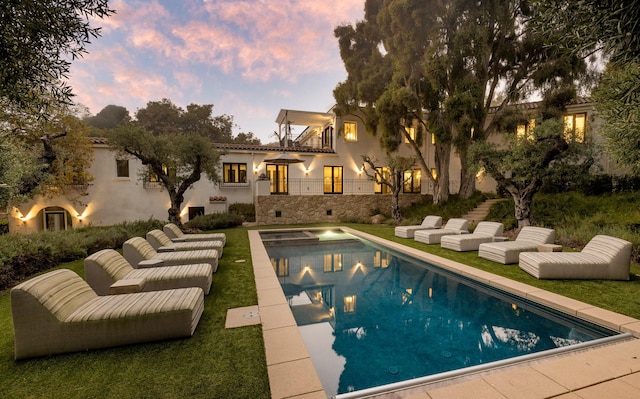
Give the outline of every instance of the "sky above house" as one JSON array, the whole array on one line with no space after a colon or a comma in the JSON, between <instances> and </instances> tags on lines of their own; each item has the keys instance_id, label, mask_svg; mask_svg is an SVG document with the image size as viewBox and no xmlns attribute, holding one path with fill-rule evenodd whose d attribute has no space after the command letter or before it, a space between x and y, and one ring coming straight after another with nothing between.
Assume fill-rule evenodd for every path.
<instances>
[{"instance_id":1,"label":"sky above house","mask_svg":"<svg viewBox=\"0 0 640 399\"><path fill-rule=\"evenodd\" d=\"M236 124L233 134L253 132L264 143L274 142L278 126L275 121L280 109L326 112L334 105L333 88L347 77L333 32L338 25L355 23L363 18L364 0L340 0L335 2L308 0L113 0L108 5L117 12L109 18L93 21L94 26L102 26L102 36L92 41L85 56L73 62L69 79L78 103L87 106L94 115L106 106L112 104L126 107L132 116L149 102L167 98L182 108L190 104L214 104L213 115L232 115ZM293 127L293 137L303 129Z\"/></svg>"}]
</instances>

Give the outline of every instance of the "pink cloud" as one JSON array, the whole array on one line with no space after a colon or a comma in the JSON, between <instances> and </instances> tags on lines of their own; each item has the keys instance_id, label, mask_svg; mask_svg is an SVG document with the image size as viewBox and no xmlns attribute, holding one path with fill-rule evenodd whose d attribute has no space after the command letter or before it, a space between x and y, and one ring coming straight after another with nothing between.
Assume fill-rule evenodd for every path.
<instances>
[{"instance_id":1,"label":"pink cloud","mask_svg":"<svg viewBox=\"0 0 640 399\"><path fill-rule=\"evenodd\" d=\"M192 18L184 22L174 15L157 0L147 2L128 0L116 0L111 5L118 13L102 22L106 32L112 32L122 34L126 43L139 50L144 50L183 64L201 64L216 67L225 73L239 71L245 79L257 81L267 81L274 78L295 81L300 74L323 72L342 66L337 51L337 42L333 35L333 29L344 20L353 22L362 16L363 0L351 0L336 2L327 2L284 0L228 0L197 2L186 2L185 8Z\"/></svg>"}]
</instances>

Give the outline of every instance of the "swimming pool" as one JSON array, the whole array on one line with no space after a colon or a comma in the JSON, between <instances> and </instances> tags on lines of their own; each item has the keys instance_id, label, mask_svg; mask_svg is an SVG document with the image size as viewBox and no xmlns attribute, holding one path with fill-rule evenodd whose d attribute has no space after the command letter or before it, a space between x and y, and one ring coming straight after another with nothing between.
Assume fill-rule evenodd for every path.
<instances>
[{"instance_id":1,"label":"swimming pool","mask_svg":"<svg viewBox=\"0 0 640 399\"><path fill-rule=\"evenodd\" d=\"M360 392L441 374L490 364L505 359L594 341L617 333L543 307L432 265L422 264L414 258L353 236L335 231L327 238L321 234L313 247L298 242L291 246L281 242L274 246L265 244L275 270L327 394L348 397L350 392Z\"/></svg>"}]
</instances>

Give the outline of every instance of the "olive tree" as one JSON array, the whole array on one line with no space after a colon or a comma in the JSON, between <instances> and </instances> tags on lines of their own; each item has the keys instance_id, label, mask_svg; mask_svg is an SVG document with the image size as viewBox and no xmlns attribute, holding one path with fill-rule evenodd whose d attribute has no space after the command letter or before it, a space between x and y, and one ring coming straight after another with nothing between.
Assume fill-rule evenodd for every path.
<instances>
[{"instance_id":1,"label":"olive tree","mask_svg":"<svg viewBox=\"0 0 640 399\"><path fill-rule=\"evenodd\" d=\"M213 146L212 135L226 136L231 133L226 130L231 126L227 124L216 124L217 119L211 115L212 106L190 105L186 111L165 99L160 102L148 102L147 107L137 110L135 120L121 125L108 132L109 146L120 153L135 157L148 169L141 172L140 179L148 179L150 174L156 177L168 194L170 201L168 212L168 221L181 225L180 213L184 198L184 193L205 175L212 182L218 182L218 166L220 154ZM204 112L197 112L197 118L190 112L204 108L209 110L208 114Z\"/></svg>"}]
</instances>

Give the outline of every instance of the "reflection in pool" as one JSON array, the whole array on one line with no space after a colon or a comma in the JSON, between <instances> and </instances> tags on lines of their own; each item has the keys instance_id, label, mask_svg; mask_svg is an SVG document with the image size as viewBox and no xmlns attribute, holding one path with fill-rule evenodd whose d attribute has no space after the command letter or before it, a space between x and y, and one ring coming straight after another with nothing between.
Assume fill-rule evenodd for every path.
<instances>
[{"instance_id":1,"label":"reflection in pool","mask_svg":"<svg viewBox=\"0 0 640 399\"><path fill-rule=\"evenodd\" d=\"M327 395L338 395L484 364L603 338L617 333L545 308L396 252L346 233L333 232L330 239L287 243L281 239L273 246L266 240L265 246Z\"/></svg>"}]
</instances>

